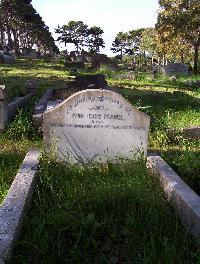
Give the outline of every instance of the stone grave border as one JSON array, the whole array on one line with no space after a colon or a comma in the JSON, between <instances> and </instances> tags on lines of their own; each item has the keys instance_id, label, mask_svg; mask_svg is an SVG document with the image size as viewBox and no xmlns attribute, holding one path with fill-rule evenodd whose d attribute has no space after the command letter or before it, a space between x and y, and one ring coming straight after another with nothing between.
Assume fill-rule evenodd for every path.
<instances>
[{"instance_id":1,"label":"stone grave border","mask_svg":"<svg viewBox=\"0 0 200 264\"><path fill-rule=\"evenodd\" d=\"M184 137L182 138L187 138L193 140L200 140L200 126L195 126L191 127L182 128L178 129L172 128L166 130L167 135L169 138L175 140L173 139L177 136L176 135L180 134Z\"/></svg>"},{"instance_id":2,"label":"stone grave border","mask_svg":"<svg viewBox=\"0 0 200 264\"><path fill-rule=\"evenodd\" d=\"M11 256L13 247L15 242L20 234L20 230L23 222L23 216L24 218L26 208L31 199L31 197L36 180L36 175L39 165L39 158L40 152L37 150L30 150L27 154L13 182L8 193L3 202L0 206L0 264L5 263Z\"/></svg>"},{"instance_id":3,"label":"stone grave border","mask_svg":"<svg viewBox=\"0 0 200 264\"><path fill-rule=\"evenodd\" d=\"M186 229L197 238L200 238L200 198L174 171L160 156L156 154L151 154L153 155L148 155L147 160L147 168L151 175L158 177L161 184L169 202L173 205Z\"/></svg>"},{"instance_id":4,"label":"stone grave border","mask_svg":"<svg viewBox=\"0 0 200 264\"><path fill-rule=\"evenodd\" d=\"M3 130L16 114L18 108L21 108L25 106L30 100L34 95L34 93L28 93L27 95L20 97L16 97L14 101L10 102L5 109L7 111L6 115L7 117L4 121L4 127L0 128L0 130ZM3 103L6 105L7 103L7 99L5 99Z\"/></svg>"},{"instance_id":5,"label":"stone grave border","mask_svg":"<svg viewBox=\"0 0 200 264\"><path fill-rule=\"evenodd\" d=\"M35 107L33 117L32 117L34 125L40 130L41 130L43 122L43 114L46 109L48 101L52 99L53 98L54 90L55 89L48 89L38 102Z\"/></svg>"},{"instance_id":6,"label":"stone grave border","mask_svg":"<svg viewBox=\"0 0 200 264\"><path fill-rule=\"evenodd\" d=\"M19 235L26 209L30 201L37 177L37 171L39 167L39 158L40 152L37 150L30 150L27 154L12 184L8 193L0 207L0 264L4 264L11 256L13 247ZM146 165L150 175L158 177L169 202L173 205L186 229L198 239L200 238L200 198L171 168L158 154L148 154Z\"/></svg>"}]
</instances>

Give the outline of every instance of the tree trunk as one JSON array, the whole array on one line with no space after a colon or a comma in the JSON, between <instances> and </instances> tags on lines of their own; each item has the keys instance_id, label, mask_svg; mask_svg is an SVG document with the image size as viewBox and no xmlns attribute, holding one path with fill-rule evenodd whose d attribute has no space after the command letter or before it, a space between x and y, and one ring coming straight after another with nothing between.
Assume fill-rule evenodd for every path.
<instances>
[{"instance_id":1,"label":"tree trunk","mask_svg":"<svg viewBox=\"0 0 200 264\"><path fill-rule=\"evenodd\" d=\"M198 55L199 43L197 43L194 47L194 74L197 75L198 73Z\"/></svg>"},{"instance_id":2,"label":"tree trunk","mask_svg":"<svg viewBox=\"0 0 200 264\"><path fill-rule=\"evenodd\" d=\"M12 50L12 41L10 28L7 26L7 30L8 42L8 47L9 51Z\"/></svg>"},{"instance_id":3,"label":"tree trunk","mask_svg":"<svg viewBox=\"0 0 200 264\"><path fill-rule=\"evenodd\" d=\"M181 63L184 63L184 53L182 49L180 52Z\"/></svg>"},{"instance_id":4,"label":"tree trunk","mask_svg":"<svg viewBox=\"0 0 200 264\"><path fill-rule=\"evenodd\" d=\"M12 32L13 33L14 41L14 49L16 54L19 54L19 44L18 40L17 33L14 29Z\"/></svg>"},{"instance_id":5,"label":"tree trunk","mask_svg":"<svg viewBox=\"0 0 200 264\"><path fill-rule=\"evenodd\" d=\"M0 37L1 35L0 39L1 37L1 45L3 48L4 44L4 33L2 29L0 32Z\"/></svg>"}]
</instances>

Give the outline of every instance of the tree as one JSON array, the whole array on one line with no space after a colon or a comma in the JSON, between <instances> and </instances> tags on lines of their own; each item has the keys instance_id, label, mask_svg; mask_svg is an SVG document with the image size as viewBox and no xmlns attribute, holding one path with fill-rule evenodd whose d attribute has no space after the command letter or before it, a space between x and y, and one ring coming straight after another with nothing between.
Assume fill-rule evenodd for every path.
<instances>
[{"instance_id":1,"label":"tree","mask_svg":"<svg viewBox=\"0 0 200 264\"><path fill-rule=\"evenodd\" d=\"M126 55L128 48L129 50L129 43L128 34L129 33L119 32L116 36L112 44L111 50L115 53L119 53L119 56L122 58L125 53Z\"/></svg>"},{"instance_id":2,"label":"tree","mask_svg":"<svg viewBox=\"0 0 200 264\"><path fill-rule=\"evenodd\" d=\"M160 10L158 16L156 27L159 33L162 42L170 41L174 41L175 38L179 38L179 44L190 45L193 47L194 53L194 73L197 74L198 70L198 60L200 41L200 0L160 0L159 2L160 6Z\"/></svg>"},{"instance_id":3,"label":"tree","mask_svg":"<svg viewBox=\"0 0 200 264\"><path fill-rule=\"evenodd\" d=\"M87 44L89 48L89 51L92 52L99 52L101 46L103 49L105 46L104 39L103 41L102 35L104 32L100 27L94 26L89 29L88 30L88 37Z\"/></svg>"},{"instance_id":4,"label":"tree","mask_svg":"<svg viewBox=\"0 0 200 264\"><path fill-rule=\"evenodd\" d=\"M32 48L34 44L38 44L36 45L41 48L39 49L45 51L47 50L52 51L58 51L48 27L45 24L40 16L36 11L32 5L30 0L0 0L0 11L1 15L0 20L0 40L1 46L6 45L9 50L14 49L16 53L19 53L20 48Z\"/></svg>"},{"instance_id":5,"label":"tree","mask_svg":"<svg viewBox=\"0 0 200 264\"><path fill-rule=\"evenodd\" d=\"M60 35L57 40L58 41L63 42L65 45L65 47L67 43L72 43L75 45L77 52L85 45L86 45L86 39L88 36L88 26L81 21L69 21L69 23L60 27L59 25L57 29L55 29L55 33L60 34Z\"/></svg>"},{"instance_id":6,"label":"tree","mask_svg":"<svg viewBox=\"0 0 200 264\"><path fill-rule=\"evenodd\" d=\"M158 56L158 46L157 31L153 28L146 28L142 33L140 43L139 45L140 49L146 51L151 54L152 59L152 63L153 63L153 59Z\"/></svg>"}]
</instances>

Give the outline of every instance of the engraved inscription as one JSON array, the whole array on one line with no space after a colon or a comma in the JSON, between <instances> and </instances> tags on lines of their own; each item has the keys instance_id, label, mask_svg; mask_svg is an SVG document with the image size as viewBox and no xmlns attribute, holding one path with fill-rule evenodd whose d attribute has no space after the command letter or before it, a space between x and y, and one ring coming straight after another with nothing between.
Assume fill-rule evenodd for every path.
<instances>
[{"instance_id":1,"label":"engraved inscription","mask_svg":"<svg viewBox=\"0 0 200 264\"><path fill-rule=\"evenodd\" d=\"M58 159L75 163L88 163L94 161L100 162L117 161L121 158L137 158L147 154L147 148L148 134L150 118L146 115L135 108L120 95L110 91L104 90L86 90L75 94L53 109L44 113L44 141L47 147L55 146Z\"/></svg>"}]
</instances>

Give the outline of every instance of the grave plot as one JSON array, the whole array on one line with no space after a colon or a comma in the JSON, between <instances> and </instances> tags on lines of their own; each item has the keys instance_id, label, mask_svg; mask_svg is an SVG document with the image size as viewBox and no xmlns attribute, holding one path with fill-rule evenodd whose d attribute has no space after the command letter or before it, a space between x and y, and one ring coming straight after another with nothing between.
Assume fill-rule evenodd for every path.
<instances>
[{"instance_id":1,"label":"grave plot","mask_svg":"<svg viewBox=\"0 0 200 264\"><path fill-rule=\"evenodd\" d=\"M159 178L169 199L174 205L187 229L196 236L200 236L200 199L172 170L160 157L149 155L145 164L144 156L146 156L149 119L147 115L137 110L118 94L109 91L99 90L86 90L73 95L58 106L44 113L44 141L47 150L52 145L53 153L47 152L48 156L43 155L38 172L38 183L34 193L32 206L25 221L21 238L17 243L11 262L19 261L27 263L33 255L36 262L46 262L63 263L67 262L78 263L97 263L104 262L129 263L150 261L150 263L163 261L182 263L194 262L200 259L198 242L188 234L174 211L170 206L155 175ZM28 161L27 166L23 166L25 173L28 169L28 163L34 171L37 166ZM133 155L134 151L145 154L140 157ZM68 138L71 131L67 128L73 128L72 137ZM38 152L32 157L38 161ZM61 154L59 148L67 146ZM153 175L149 176L146 165ZM98 160L99 156L104 158L106 152L106 159ZM96 132L96 128L101 129L100 133ZM117 129L119 135L114 134ZM73 164L69 165L69 158ZM129 149L131 145L133 152Z\"/></svg>"}]
</instances>

